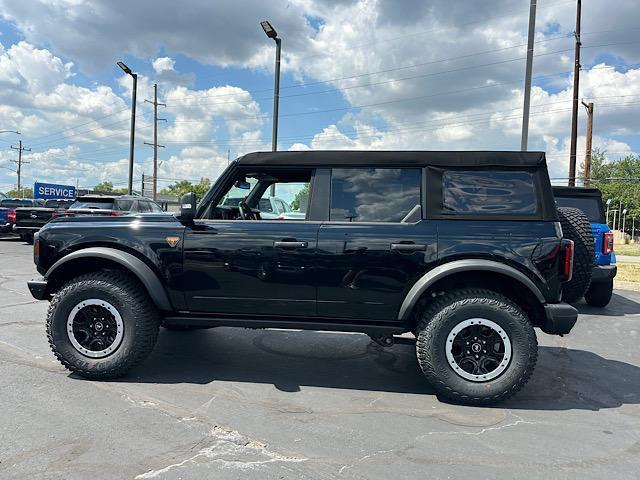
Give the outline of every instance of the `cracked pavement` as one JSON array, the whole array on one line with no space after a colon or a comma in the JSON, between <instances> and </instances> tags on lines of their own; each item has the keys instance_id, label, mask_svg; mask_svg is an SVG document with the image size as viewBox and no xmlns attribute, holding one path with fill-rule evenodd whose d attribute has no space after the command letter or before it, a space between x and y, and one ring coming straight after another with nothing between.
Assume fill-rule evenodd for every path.
<instances>
[{"instance_id":1,"label":"cracked pavement","mask_svg":"<svg viewBox=\"0 0 640 480\"><path fill-rule=\"evenodd\" d=\"M47 345L43 322L48 302L33 301L24 283L35 274L29 245L7 238L0 240L0 479L284 479L361 479L458 478L501 479L524 478L636 479L640 462L640 293L617 291L609 308L597 310L580 303L581 316L572 334L563 338L537 334L541 345L538 365L530 383L512 399L492 408L461 407L440 402L420 374L410 338L387 350L371 343L365 335L221 328L188 332L161 331L156 348L148 360L120 381L93 382L71 375L56 362Z\"/></svg>"}]
</instances>

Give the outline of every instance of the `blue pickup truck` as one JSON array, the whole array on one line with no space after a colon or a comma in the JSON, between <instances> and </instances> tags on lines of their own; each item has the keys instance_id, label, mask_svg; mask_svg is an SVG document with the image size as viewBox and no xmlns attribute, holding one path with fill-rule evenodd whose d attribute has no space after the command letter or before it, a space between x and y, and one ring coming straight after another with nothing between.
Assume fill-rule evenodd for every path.
<instances>
[{"instance_id":1,"label":"blue pickup truck","mask_svg":"<svg viewBox=\"0 0 640 480\"><path fill-rule=\"evenodd\" d=\"M0 234L5 233L11 233L15 222L15 209L21 207L40 206L43 202L40 200L36 200L28 198L2 198L0 201Z\"/></svg>"},{"instance_id":2,"label":"blue pickup truck","mask_svg":"<svg viewBox=\"0 0 640 480\"><path fill-rule=\"evenodd\" d=\"M613 250L614 236L607 224L601 193L597 188L575 187L562 187L554 186L553 191L558 207L567 207L581 209L589 220L594 239L595 254L593 271L590 285L584 297L586 302L590 305L598 307L604 307L609 303L613 290L613 280L617 272L616 257Z\"/></svg>"}]
</instances>

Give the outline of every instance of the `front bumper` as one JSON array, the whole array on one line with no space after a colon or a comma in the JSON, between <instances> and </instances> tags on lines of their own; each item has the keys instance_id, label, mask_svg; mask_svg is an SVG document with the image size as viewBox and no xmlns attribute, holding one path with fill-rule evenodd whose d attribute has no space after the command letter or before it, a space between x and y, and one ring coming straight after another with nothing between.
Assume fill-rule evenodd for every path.
<instances>
[{"instance_id":1,"label":"front bumper","mask_svg":"<svg viewBox=\"0 0 640 480\"><path fill-rule=\"evenodd\" d=\"M613 265L598 265L594 267L592 274L592 283L596 283L608 281L612 280L616 276L617 272L617 267L614 263Z\"/></svg>"},{"instance_id":2,"label":"front bumper","mask_svg":"<svg viewBox=\"0 0 640 480\"><path fill-rule=\"evenodd\" d=\"M38 300L44 300L49 298L47 291L48 281L43 277L37 277L27 282L29 290L34 298Z\"/></svg>"},{"instance_id":3,"label":"front bumper","mask_svg":"<svg viewBox=\"0 0 640 480\"><path fill-rule=\"evenodd\" d=\"M545 333L555 335L563 335L569 333L577 321L578 315L578 310L574 307L566 303L558 303L554 304L544 304L545 316L545 321L541 328Z\"/></svg>"}]
</instances>

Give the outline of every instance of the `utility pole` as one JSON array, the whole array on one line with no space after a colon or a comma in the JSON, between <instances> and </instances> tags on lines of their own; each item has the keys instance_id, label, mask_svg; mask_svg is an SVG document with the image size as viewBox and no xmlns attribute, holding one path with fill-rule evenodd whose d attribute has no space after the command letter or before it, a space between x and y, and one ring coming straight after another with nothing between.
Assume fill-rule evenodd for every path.
<instances>
[{"instance_id":1,"label":"utility pole","mask_svg":"<svg viewBox=\"0 0 640 480\"><path fill-rule=\"evenodd\" d=\"M22 164L27 164L31 162L22 161L22 151L31 151L31 148L24 148L20 139L18 147L10 146L11 149L18 150L18 160L12 160L10 161L17 164L17 188L18 196L22 198L21 191L21 170Z\"/></svg>"},{"instance_id":2,"label":"utility pole","mask_svg":"<svg viewBox=\"0 0 640 480\"><path fill-rule=\"evenodd\" d=\"M590 185L591 170L592 150L593 121L594 105L592 102L588 103L582 102L582 103L586 109L587 113L586 147L585 159L584 166L584 183L586 187Z\"/></svg>"},{"instance_id":3,"label":"utility pole","mask_svg":"<svg viewBox=\"0 0 640 480\"><path fill-rule=\"evenodd\" d=\"M568 186L575 186L576 170L577 131L577 127L579 87L580 58L581 38L580 40L581 28L581 0L577 0L576 29L574 33L575 39L574 72L573 97L572 116L570 148L569 171L569 177Z\"/></svg>"},{"instance_id":4,"label":"utility pole","mask_svg":"<svg viewBox=\"0 0 640 480\"><path fill-rule=\"evenodd\" d=\"M527 151L528 147L528 137L529 119L532 73L534 46L535 28L536 8L537 0L530 0L530 6L528 40L525 79L524 101L523 112L521 147L521 151Z\"/></svg>"},{"instance_id":5,"label":"utility pole","mask_svg":"<svg viewBox=\"0 0 640 480\"><path fill-rule=\"evenodd\" d=\"M158 120L165 121L167 119L159 119L157 110L159 105L166 106L166 104L158 102L157 93L157 84L154 84L154 98L153 102L145 99L145 102L153 104L154 108L154 138L153 143L144 142L145 144L153 146L154 153L153 170L153 187L152 191L153 195L153 200L156 201L157 199L157 185L158 163L158 147L164 148L164 146L158 144L157 132Z\"/></svg>"}]
</instances>

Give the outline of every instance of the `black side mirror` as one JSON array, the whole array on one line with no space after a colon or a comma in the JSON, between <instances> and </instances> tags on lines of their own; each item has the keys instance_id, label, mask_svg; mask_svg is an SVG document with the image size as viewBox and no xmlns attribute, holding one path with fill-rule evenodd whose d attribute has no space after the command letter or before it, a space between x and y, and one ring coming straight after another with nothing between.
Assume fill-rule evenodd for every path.
<instances>
[{"instance_id":1,"label":"black side mirror","mask_svg":"<svg viewBox=\"0 0 640 480\"><path fill-rule=\"evenodd\" d=\"M196 211L196 197L195 193L191 192L182 196L180 202L180 211L179 218L181 222L186 223L192 223L195 217Z\"/></svg>"}]
</instances>

